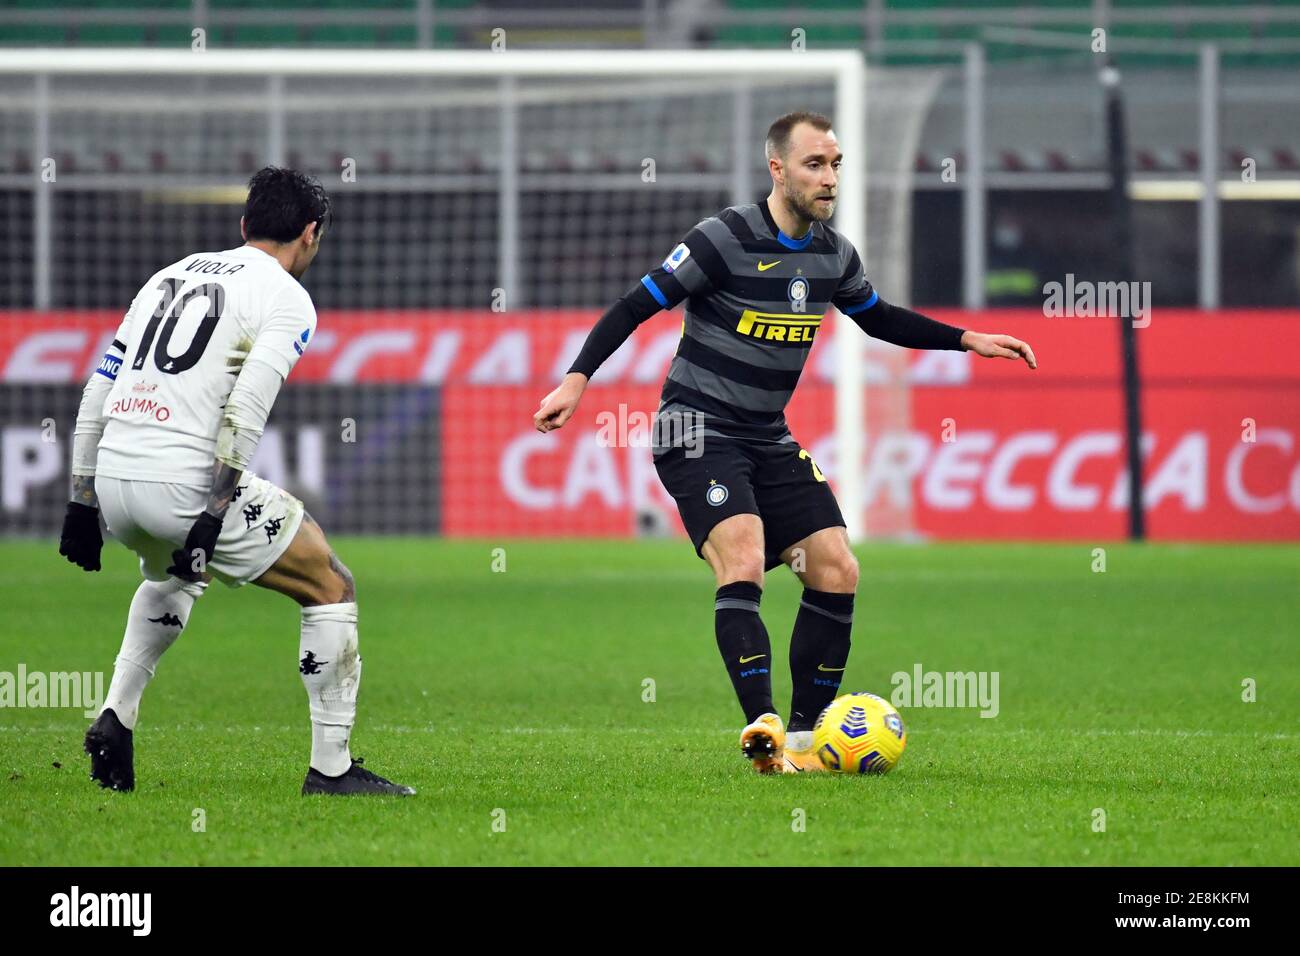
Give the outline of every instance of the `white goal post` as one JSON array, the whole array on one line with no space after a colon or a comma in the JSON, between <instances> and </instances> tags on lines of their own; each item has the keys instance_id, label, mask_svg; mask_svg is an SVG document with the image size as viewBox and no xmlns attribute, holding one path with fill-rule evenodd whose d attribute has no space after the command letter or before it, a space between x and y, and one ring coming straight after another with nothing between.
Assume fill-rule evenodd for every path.
<instances>
[{"instance_id":1,"label":"white goal post","mask_svg":"<svg viewBox=\"0 0 1300 956\"><path fill-rule=\"evenodd\" d=\"M266 78L270 99L286 78L375 79L387 82L400 78L502 80L502 96L509 96L513 80L591 78L603 83L620 79L644 83L700 81L700 93L713 93L743 78L759 78L766 83L818 82L833 86L833 123L845 153L835 227L859 249L871 275L867 254L866 129L867 71L862 53L851 50L770 52L737 50L499 51L368 51L272 50L14 49L0 57L0 77L12 82L25 76L35 78L35 97L48 96L50 78L69 76L157 77L157 92L166 93L166 77ZM864 397L865 338L851 320L838 315L834 334L835 372L836 489L851 537L858 541L867 533L863 495L866 416ZM283 161L283 129L268 135L265 162ZM508 273L515 259L507 248L501 256L500 271ZM761 130L750 129L754 156L761 154ZM519 133L502 125L502 143ZM499 282L508 289L514 277L498 273ZM500 216L519 215L504 203ZM519 239L507 230L503 246ZM49 242L38 227L35 243ZM747 186L764 186L742 178ZM41 250L34 256L40 269Z\"/></svg>"}]
</instances>

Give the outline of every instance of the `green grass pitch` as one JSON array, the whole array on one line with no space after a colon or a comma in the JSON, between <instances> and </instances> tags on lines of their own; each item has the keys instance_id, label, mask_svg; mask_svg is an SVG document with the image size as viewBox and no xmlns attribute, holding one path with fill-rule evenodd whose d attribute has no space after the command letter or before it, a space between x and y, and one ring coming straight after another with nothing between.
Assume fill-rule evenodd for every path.
<instances>
[{"instance_id":1,"label":"green grass pitch","mask_svg":"<svg viewBox=\"0 0 1300 956\"><path fill-rule=\"evenodd\" d=\"M889 694L895 671L997 671L1001 712L987 720L974 709L903 708L910 739L899 769L883 777L753 775L738 753L739 712L713 642L711 575L684 542L494 542L339 538L334 545L358 579L364 676L354 748L374 769L419 789L414 800L305 800L298 795L309 752L308 708L296 669L298 611L288 600L258 589L210 588L146 695L136 736L138 790L131 795L102 792L88 780L80 709L0 709L0 865L463 864L922 864L1207 865L1300 864L1300 547L1109 546L1105 573L1093 573L1092 545L871 545L864 548L852 655L843 688ZM128 552L109 541L104 572L89 576L62 561L52 542L0 541L0 671L110 671L137 573ZM777 701L788 708L786 652L800 589L784 568L767 580L763 615L773 637ZM492 548L505 547L506 571L494 574ZM1247 678L1255 682L1257 701L1242 701ZM644 680L654 680L654 702L643 701Z\"/></svg>"}]
</instances>

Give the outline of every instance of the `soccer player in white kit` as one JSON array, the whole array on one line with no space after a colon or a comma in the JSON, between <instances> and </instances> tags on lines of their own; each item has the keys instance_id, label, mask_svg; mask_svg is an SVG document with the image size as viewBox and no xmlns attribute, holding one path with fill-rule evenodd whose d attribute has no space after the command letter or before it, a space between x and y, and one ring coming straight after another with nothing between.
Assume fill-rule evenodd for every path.
<instances>
[{"instance_id":1,"label":"soccer player in white kit","mask_svg":"<svg viewBox=\"0 0 1300 956\"><path fill-rule=\"evenodd\" d=\"M243 247L188 256L154 274L134 298L109 349L84 389L73 442L73 494L64 523L59 552L88 572L100 570L99 512L113 536L138 554L144 581L135 593L105 705L85 736L93 780L114 791L134 789L133 734L142 695L161 657L185 628L192 608L213 576L233 588L251 582L287 595L302 606L299 670L308 693L312 733L311 759L302 794L413 794L414 790L383 779L352 758L349 747L361 671L354 581L298 499L247 469L278 392L315 333L316 315L310 296L298 281L316 256L330 215L330 200L317 180L292 170L267 166L252 177L241 226Z\"/></svg>"}]
</instances>

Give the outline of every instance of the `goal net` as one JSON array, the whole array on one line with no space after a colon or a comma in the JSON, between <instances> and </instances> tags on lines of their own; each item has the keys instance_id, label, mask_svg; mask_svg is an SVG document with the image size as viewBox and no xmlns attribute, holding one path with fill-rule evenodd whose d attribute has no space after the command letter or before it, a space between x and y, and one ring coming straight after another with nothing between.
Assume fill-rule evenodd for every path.
<instances>
[{"instance_id":1,"label":"goal net","mask_svg":"<svg viewBox=\"0 0 1300 956\"><path fill-rule=\"evenodd\" d=\"M846 155L835 225L863 251L869 277L890 300L907 301L909 282L910 167L933 83L929 74L866 71L858 53L654 52L181 52L11 51L0 66L0 260L0 418L4 532L47 533L57 527L67 489L67 462L79 391L134 293L154 270L189 253L240 245L238 222L248 175L266 163L288 164L318 175L334 201L334 222L305 283L320 312L319 332L281 396L252 468L297 493L325 526L341 532L473 535L624 535L672 530L676 512L654 475L645 428L680 332L680 314L655 317L597 374L572 425L545 437L530 428L537 402L556 384L600 312L670 251L692 225L728 205L758 200L770 188L761 141L772 118L798 108L831 114ZM838 317L821 333L788 414L792 430L832 480L854 532L899 534L910 528L909 503L884 493L864 501L872 435L909 424L905 368L893 347L871 348L857 329Z\"/></svg>"}]
</instances>

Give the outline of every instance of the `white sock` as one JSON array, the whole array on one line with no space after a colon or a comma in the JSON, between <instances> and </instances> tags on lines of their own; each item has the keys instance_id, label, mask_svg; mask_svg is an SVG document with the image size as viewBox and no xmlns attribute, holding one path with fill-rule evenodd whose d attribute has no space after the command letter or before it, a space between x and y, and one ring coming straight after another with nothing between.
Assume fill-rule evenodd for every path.
<instances>
[{"instance_id":1,"label":"white sock","mask_svg":"<svg viewBox=\"0 0 1300 956\"><path fill-rule=\"evenodd\" d=\"M785 749L792 751L805 751L811 749L813 745L813 731L800 731L798 732L788 732L786 738Z\"/></svg>"},{"instance_id":2,"label":"white sock","mask_svg":"<svg viewBox=\"0 0 1300 956\"><path fill-rule=\"evenodd\" d=\"M131 604L123 642L115 663L114 672L102 710L112 708L126 729L135 729L140 703L145 688L154 675L156 666L163 653L172 645L187 623L192 607L207 585L203 582L188 583L174 577L162 582L144 581L137 590Z\"/></svg>"},{"instance_id":3,"label":"white sock","mask_svg":"<svg viewBox=\"0 0 1300 956\"><path fill-rule=\"evenodd\" d=\"M340 776L351 767L349 740L355 717L361 670L357 632L357 606L355 602L302 608L299 670L308 694L312 729L312 750L310 766L326 776Z\"/></svg>"}]
</instances>

